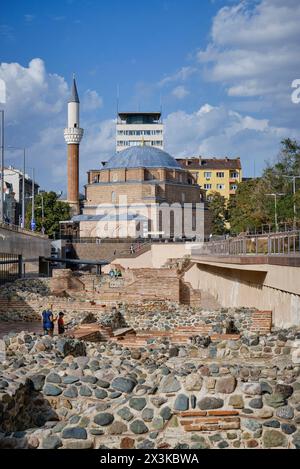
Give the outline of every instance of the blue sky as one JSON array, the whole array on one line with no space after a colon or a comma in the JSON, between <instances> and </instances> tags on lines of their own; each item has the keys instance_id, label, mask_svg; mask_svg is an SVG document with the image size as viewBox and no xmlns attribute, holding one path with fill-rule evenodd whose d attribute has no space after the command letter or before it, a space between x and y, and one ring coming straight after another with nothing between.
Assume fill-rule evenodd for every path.
<instances>
[{"instance_id":1,"label":"blue sky","mask_svg":"<svg viewBox=\"0 0 300 469\"><path fill-rule=\"evenodd\" d=\"M26 66L33 57L41 57L46 63L48 73L57 73L68 79L76 72L79 89L94 89L105 98L105 107L101 113L102 117L110 117L115 112L116 90L118 83L120 88L120 106L125 108L138 107L160 107L160 93L149 98L148 93L142 91L143 85L158 81L164 76L192 62L190 57L201 46L207 43L212 17L224 2L218 1L214 2L194 0L154 0L150 2L137 0L55 0L51 2L42 2L38 0L17 1L13 0L5 5L1 15L3 24L8 24L7 38L3 38L1 57L1 61L8 62L15 61ZM199 85L198 102L205 101L208 92L208 98L214 98L214 92ZM186 108L192 110L195 104L194 97L189 96L185 104ZM174 103L166 99L166 112L174 110Z\"/></svg>"},{"instance_id":2,"label":"blue sky","mask_svg":"<svg viewBox=\"0 0 300 469\"><path fill-rule=\"evenodd\" d=\"M35 0L11 1L2 6L0 25L0 78L6 82L6 108L7 141L14 146L26 145L32 163L36 168L42 185L46 188L65 189L65 149L63 133L66 117L66 100L72 73L76 74L82 106L82 125L85 129L85 136L81 146L81 184L85 183L87 170L112 154L114 150L114 121L116 110L116 88L120 87L120 110L158 110L162 99L166 133L166 150L175 156L193 155L241 157L246 176L253 176L254 160L257 173L264 167L265 162L278 154L280 139L286 136L300 138L298 127L300 106L291 103L291 82L300 76L298 45L300 44L300 6L298 0L285 0L284 5L278 0L154 0L150 2L133 0L56 0L49 2ZM6 155L10 162L18 166L18 155L11 152Z\"/></svg>"}]
</instances>

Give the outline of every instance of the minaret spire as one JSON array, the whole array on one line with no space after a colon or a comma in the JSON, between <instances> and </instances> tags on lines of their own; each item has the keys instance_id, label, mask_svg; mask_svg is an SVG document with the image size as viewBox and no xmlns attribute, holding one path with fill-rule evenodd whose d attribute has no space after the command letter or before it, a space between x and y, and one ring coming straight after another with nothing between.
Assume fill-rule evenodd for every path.
<instances>
[{"instance_id":1,"label":"minaret spire","mask_svg":"<svg viewBox=\"0 0 300 469\"><path fill-rule=\"evenodd\" d=\"M80 103L77 89L75 77L75 73L73 73L73 79L71 88L71 92L69 100L69 102L73 102Z\"/></svg>"},{"instance_id":2,"label":"minaret spire","mask_svg":"<svg viewBox=\"0 0 300 469\"><path fill-rule=\"evenodd\" d=\"M68 183L67 198L72 210L72 215L79 214L80 210L79 203L79 146L84 132L82 128L80 128L80 103L75 78L75 74L73 74L73 79L71 89L71 93L68 102L68 125L64 132L64 137L68 147L67 169L68 179Z\"/></svg>"}]
</instances>

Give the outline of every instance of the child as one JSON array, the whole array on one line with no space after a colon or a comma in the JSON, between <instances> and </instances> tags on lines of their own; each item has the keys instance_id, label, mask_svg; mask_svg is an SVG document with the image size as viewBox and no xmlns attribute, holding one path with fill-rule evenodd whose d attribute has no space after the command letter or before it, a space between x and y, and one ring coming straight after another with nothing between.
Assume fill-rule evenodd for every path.
<instances>
[{"instance_id":1,"label":"child","mask_svg":"<svg viewBox=\"0 0 300 469\"><path fill-rule=\"evenodd\" d=\"M65 332L64 321L63 316L64 318L64 313L62 312L60 312L58 316L58 322L57 320L58 328L58 333L59 335L64 333Z\"/></svg>"}]
</instances>

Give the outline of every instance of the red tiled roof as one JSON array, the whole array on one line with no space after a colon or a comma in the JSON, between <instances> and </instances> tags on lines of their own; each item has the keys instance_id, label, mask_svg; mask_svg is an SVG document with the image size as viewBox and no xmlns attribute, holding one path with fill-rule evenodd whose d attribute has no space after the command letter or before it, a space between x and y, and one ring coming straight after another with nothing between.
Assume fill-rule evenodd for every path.
<instances>
[{"instance_id":1,"label":"red tiled roof","mask_svg":"<svg viewBox=\"0 0 300 469\"><path fill-rule=\"evenodd\" d=\"M230 169L232 170L241 169L241 163L240 158L231 159L227 158L217 159L219 158L203 158L199 157L197 158L193 157L191 158L181 158L176 160L181 164L181 166L187 169Z\"/></svg>"}]
</instances>

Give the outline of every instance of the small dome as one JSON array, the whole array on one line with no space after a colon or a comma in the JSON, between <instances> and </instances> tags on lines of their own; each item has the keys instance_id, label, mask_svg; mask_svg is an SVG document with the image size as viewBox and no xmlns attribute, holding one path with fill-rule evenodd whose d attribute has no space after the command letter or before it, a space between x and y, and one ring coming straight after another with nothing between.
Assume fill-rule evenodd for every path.
<instances>
[{"instance_id":1,"label":"small dome","mask_svg":"<svg viewBox=\"0 0 300 469\"><path fill-rule=\"evenodd\" d=\"M182 169L178 162L170 155L166 152L155 147L143 145L144 146L138 146L130 147L118 153L116 153L108 160L103 169L137 168L141 167L146 168L161 168Z\"/></svg>"}]
</instances>

